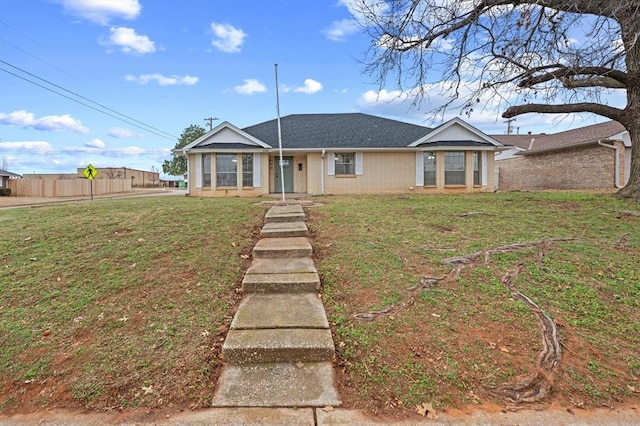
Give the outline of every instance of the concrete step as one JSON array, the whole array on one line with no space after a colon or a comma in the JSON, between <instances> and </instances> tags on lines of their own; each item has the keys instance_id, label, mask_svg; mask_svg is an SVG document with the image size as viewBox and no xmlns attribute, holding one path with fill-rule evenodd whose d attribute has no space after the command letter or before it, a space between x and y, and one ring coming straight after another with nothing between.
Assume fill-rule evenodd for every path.
<instances>
[{"instance_id":1,"label":"concrete step","mask_svg":"<svg viewBox=\"0 0 640 426\"><path fill-rule=\"evenodd\" d=\"M308 233L308 229L306 225L302 220L298 222L278 222L266 223L261 230L261 237L266 238L293 237L305 237Z\"/></svg>"},{"instance_id":2,"label":"concrete step","mask_svg":"<svg viewBox=\"0 0 640 426\"><path fill-rule=\"evenodd\" d=\"M245 274L242 284L243 293L293 293L308 292L317 293L320 289L320 280L318 274L314 272L298 272L300 273L249 274Z\"/></svg>"},{"instance_id":3,"label":"concrete step","mask_svg":"<svg viewBox=\"0 0 640 426\"><path fill-rule=\"evenodd\" d=\"M312 258L304 257L302 258L280 259L254 258L246 273L247 274L281 274L304 273L318 273Z\"/></svg>"},{"instance_id":4,"label":"concrete step","mask_svg":"<svg viewBox=\"0 0 640 426\"><path fill-rule=\"evenodd\" d=\"M312 254L312 247L307 237L286 237L284 238L265 238L258 241L253 250L253 258L267 258L271 259L278 258L297 258L310 257Z\"/></svg>"},{"instance_id":5,"label":"concrete step","mask_svg":"<svg viewBox=\"0 0 640 426\"><path fill-rule=\"evenodd\" d=\"M229 365L222 369L212 403L213 407L314 407L337 406L341 404L334 383L334 374L330 361L319 363L283 363L248 365L241 366Z\"/></svg>"},{"instance_id":6,"label":"concrete step","mask_svg":"<svg viewBox=\"0 0 640 426\"><path fill-rule=\"evenodd\" d=\"M329 325L322 302L316 293L286 294L251 294L245 297L240 304L231 324L231 329L276 329L285 328L328 329Z\"/></svg>"},{"instance_id":7,"label":"concrete step","mask_svg":"<svg viewBox=\"0 0 640 426\"><path fill-rule=\"evenodd\" d=\"M284 222L292 222L305 221L305 215L301 205L287 205L285 206L277 206L271 207L265 216L265 223Z\"/></svg>"},{"instance_id":8,"label":"concrete step","mask_svg":"<svg viewBox=\"0 0 640 426\"><path fill-rule=\"evenodd\" d=\"M309 362L330 361L334 355L334 346L330 329L288 329L267 329L245 330L231 329L228 333L222 348L223 359L230 364L247 364L285 362Z\"/></svg>"}]
</instances>

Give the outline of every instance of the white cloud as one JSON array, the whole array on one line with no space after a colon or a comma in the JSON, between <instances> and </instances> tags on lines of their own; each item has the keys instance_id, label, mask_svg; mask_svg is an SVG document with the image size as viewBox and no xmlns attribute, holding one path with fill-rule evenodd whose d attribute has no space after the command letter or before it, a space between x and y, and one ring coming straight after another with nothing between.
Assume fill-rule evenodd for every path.
<instances>
[{"instance_id":1,"label":"white cloud","mask_svg":"<svg viewBox=\"0 0 640 426\"><path fill-rule=\"evenodd\" d=\"M240 52L242 45L247 34L240 29L228 24L224 24L213 22L210 24L214 37L211 42L213 46L226 53L235 53Z\"/></svg>"},{"instance_id":2,"label":"white cloud","mask_svg":"<svg viewBox=\"0 0 640 426\"><path fill-rule=\"evenodd\" d=\"M0 123L23 128L33 128L37 130L62 132L67 131L77 133L88 133L90 130L83 126L81 121L75 119L68 114L62 115L52 115L36 118L34 114L20 109L9 114L0 113Z\"/></svg>"},{"instance_id":3,"label":"white cloud","mask_svg":"<svg viewBox=\"0 0 640 426\"><path fill-rule=\"evenodd\" d=\"M359 32L359 27L357 21L353 19L343 19L339 21L334 21L328 29L324 30L324 34L325 34L327 38L333 41L345 41L347 36Z\"/></svg>"},{"instance_id":4,"label":"white cloud","mask_svg":"<svg viewBox=\"0 0 640 426\"><path fill-rule=\"evenodd\" d=\"M0 152L14 152L34 154L48 154L54 151L52 146L49 142L41 141L14 141L10 142L0 142Z\"/></svg>"},{"instance_id":5,"label":"white cloud","mask_svg":"<svg viewBox=\"0 0 640 426\"><path fill-rule=\"evenodd\" d=\"M108 25L111 19L116 18L121 18L131 20L136 18L140 14L141 6L138 0L61 0L65 11L102 25Z\"/></svg>"},{"instance_id":6,"label":"white cloud","mask_svg":"<svg viewBox=\"0 0 640 426\"><path fill-rule=\"evenodd\" d=\"M104 142L102 140L98 139L93 139L93 140L88 142L84 145L85 147L94 148L104 148L105 146Z\"/></svg>"},{"instance_id":7,"label":"white cloud","mask_svg":"<svg viewBox=\"0 0 640 426\"><path fill-rule=\"evenodd\" d=\"M129 129L127 129L119 127L114 127L110 129L109 128L108 135L110 136L119 139L129 138L136 137L141 137L145 135L141 133L136 133Z\"/></svg>"},{"instance_id":8,"label":"white cloud","mask_svg":"<svg viewBox=\"0 0 640 426\"><path fill-rule=\"evenodd\" d=\"M156 83L161 86L182 85L195 85L200 79L197 77L187 75L180 77L182 76L171 75L173 76L165 76L161 74L157 73L152 74L145 74L138 76L129 75L125 76L125 80L131 82L136 82L142 84L147 84L152 81L158 82Z\"/></svg>"},{"instance_id":9,"label":"white cloud","mask_svg":"<svg viewBox=\"0 0 640 426\"><path fill-rule=\"evenodd\" d=\"M146 36L137 34L134 29L125 27L112 27L110 30L110 35L108 40L101 40L101 44L108 47L115 46L125 53L131 53L140 55L152 53L156 51L155 43Z\"/></svg>"},{"instance_id":10,"label":"white cloud","mask_svg":"<svg viewBox=\"0 0 640 426\"><path fill-rule=\"evenodd\" d=\"M323 86L321 83L316 81L312 79L306 79L304 82L304 86L295 88L294 91L295 92L307 94L314 94L322 90Z\"/></svg>"},{"instance_id":11,"label":"white cloud","mask_svg":"<svg viewBox=\"0 0 640 426\"><path fill-rule=\"evenodd\" d=\"M239 94L247 95L251 95L255 93L262 93L267 91L266 86L258 80L254 79L245 79L244 84L240 85L234 87L234 91Z\"/></svg>"}]
</instances>

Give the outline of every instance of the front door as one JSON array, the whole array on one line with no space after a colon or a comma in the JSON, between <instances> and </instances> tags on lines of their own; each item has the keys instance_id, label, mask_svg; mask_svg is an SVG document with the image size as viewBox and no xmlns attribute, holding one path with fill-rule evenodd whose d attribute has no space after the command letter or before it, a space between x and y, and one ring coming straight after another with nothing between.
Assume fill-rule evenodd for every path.
<instances>
[{"instance_id":1,"label":"front door","mask_svg":"<svg viewBox=\"0 0 640 426\"><path fill-rule=\"evenodd\" d=\"M289 193L293 193L293 157L289 156L282 156L282 170L284 177L284 192ZM282 193L282 186L281 169L279 163L280 159L279 155L275 157L274 178L274 193Z\"/></svg>"}]
</instances>

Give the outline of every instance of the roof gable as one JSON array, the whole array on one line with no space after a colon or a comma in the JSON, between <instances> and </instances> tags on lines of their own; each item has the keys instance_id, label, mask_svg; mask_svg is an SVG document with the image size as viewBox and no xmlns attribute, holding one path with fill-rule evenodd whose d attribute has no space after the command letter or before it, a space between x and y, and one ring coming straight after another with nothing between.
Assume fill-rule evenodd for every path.
<instances>
[{"instance_id":1,"label":"roof gable","mask_svg":"<svg viewBox=\"0 0 640 426\"><path fill-rule=\"evenodd\" d=\"M230 123L225 121L194 141L182 148L182 152L194 149L219 148L231 148L236 149L240 146L246 146L246 148L257 148L268 149L272 148L268 144L238 128Z\"/></svg>"},{"instance_id":2,"label":"roof gable","mask_svg":"<svg viewBox=\"0 0 640 426\"><path fill-rule=\"evenodd\" d=\"M428 134L409 145L411 147L440 146L481 146L502 147L503 144L482 132L459 118L456 117L441 125Z\"/></svg>"},{"instance_id":3,"label":"roof gable","mask_svg":"<svg viewBox=\"0 0 640 426\"><path fill-rule=\"evenodd\" d=\"M17 178L21 178L22 176L18 174L2 169L0 169L0 176L13 177Z\"/></svg>"}]
</instances>

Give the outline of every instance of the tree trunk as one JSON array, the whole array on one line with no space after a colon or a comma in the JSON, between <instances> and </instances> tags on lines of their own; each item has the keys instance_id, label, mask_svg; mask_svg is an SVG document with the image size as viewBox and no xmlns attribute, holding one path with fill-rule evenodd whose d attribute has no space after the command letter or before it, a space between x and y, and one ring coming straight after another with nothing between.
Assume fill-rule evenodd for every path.
<instances>
[{"instance_id":1,"label":"tree trunk","mask_svg":"<svg viewBox=\"0 0 640 426\"><path fill-rule=\"evenodd\" d=\"M625 198L633 198L640 201L640 111L638 111L635 119L625 120L627 123L622 123L628 131L632 142L631 167L629 179L625 187L618 192L618 196ZM620 173L624 173L622 169Z\"/></svg>"},{"instance_id":2,"label":"tree trunk","mask_svg":"<svg viewBox=\"0 0 640 426\"><path fill-rule=\"evenodd\" d=\"M626 20L620 20L621 34L626 54L625 58L628 78L627 83L627 104L620 122L629 132L632 145L631 164L630 176L626 186L619 191L618 195L625 198L633 198L640 201L640 40L637 38L640 33L640 20L633 18L629 18ZM637 3L628 11L632 14L634 6L637 11Z\"/></svg>"}]
</instances>

